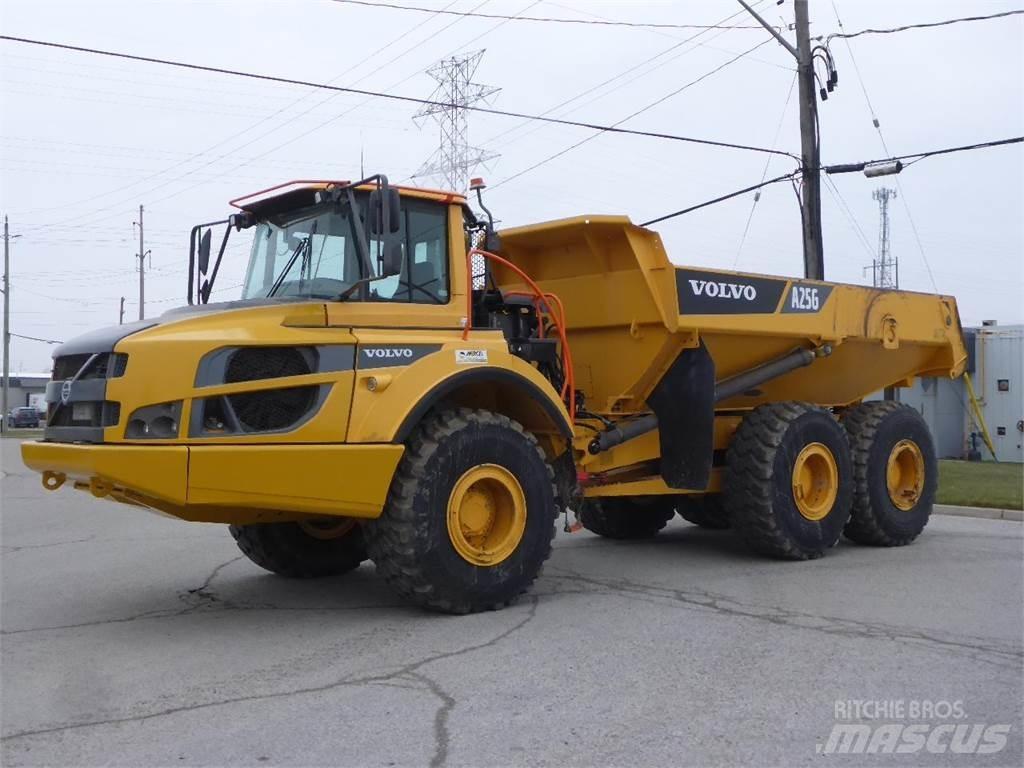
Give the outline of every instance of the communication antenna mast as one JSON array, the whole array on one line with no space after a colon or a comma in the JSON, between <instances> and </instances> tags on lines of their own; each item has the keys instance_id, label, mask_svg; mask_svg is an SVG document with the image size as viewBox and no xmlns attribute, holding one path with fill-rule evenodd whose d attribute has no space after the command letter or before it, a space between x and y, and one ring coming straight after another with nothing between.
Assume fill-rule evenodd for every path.
<instances>
[{"instance_id":1,"label":"communication antenna mast","mask_svg":"<svg viewBox=\"0 0 1024 768\"><path fill-rule=\"evenodd\" d=\"M444 188L458 192L466 192L470 176L476 167L497 156L497 154L470 146L468 142L468 115L466 107L488 99L500 90L500 88L470 82L485 51L481 51L443 59L426 71L439 84L429 100L434 103L424 105L413 118L417 121L431 116L440 128L440 146L412 177L414 178L433 177Z\"/></svg>"},{"instance_id":2,"label":"communication antenna mast","mask_svg":"<svg viewBox=\"0 0 1024 768\"><path fill-rule=\"evenodd\" d=\"M897 190L883 187L875 190L872 194L873 199L879 202L880 220L878 258L874 260L872 265L873 283L874 287L895 289L899 287L898 259L891 255L890 244L890 237L889 200L897 198Z\"/></svg>"}]
</instances>

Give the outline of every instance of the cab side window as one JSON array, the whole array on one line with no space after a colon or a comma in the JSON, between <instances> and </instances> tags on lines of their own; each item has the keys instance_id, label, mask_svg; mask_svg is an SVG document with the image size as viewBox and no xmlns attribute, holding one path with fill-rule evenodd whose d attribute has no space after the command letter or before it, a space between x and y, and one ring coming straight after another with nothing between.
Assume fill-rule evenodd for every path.
<instances>
[{"instance_id":1,"label":"cab side window","mask_svg":"<svg viewBox=\"0 0 1024 768\"><path fill-rule=\"evenodd\" d=\"M373 299L400 302L447 304L449 299L448 250L447 246L448 224L448 206L440 203L404 198L402 202L402 225L400 231L403 244L403 265L401 274L373 283ZM374 249L371 241L371 254Z\"/></svg>"}]
</instances>

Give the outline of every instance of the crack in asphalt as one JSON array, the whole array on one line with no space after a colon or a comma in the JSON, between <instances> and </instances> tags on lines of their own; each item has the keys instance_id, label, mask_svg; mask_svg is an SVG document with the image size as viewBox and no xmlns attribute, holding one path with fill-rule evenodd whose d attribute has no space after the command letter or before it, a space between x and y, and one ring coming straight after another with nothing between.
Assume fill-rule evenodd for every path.
<instances>
[{"instance_id":1,"label":"crack in asphalt","mask_svg":"<svg viewBox=\"0 0 1024 768\"><path fill-rule=\"evenodd\" d=\"M884 639L896 642L912 642L942 650L965 654L975 660L1017 670L1024 655L1023 649L994 643L988 638L965 636L958 638L941 636L918 629L830 616L811 614L778 606L765 606L746 604L727 596L699 590L689 591L634 582L624 579L596 579L562 567L548 565L550 577L592 586L576 593L617 595L661 605L674 604L693 610L701 610L766 622L777 626L821 632L826 634L869 639ZM560 588L551 594L565 595L573 592Z\"/></svg>"},{"instance_id":2,"label":"crack in asphalt","mask_svg":"<svg viewBox=\"0 0 1024 768\"><path fill-rule=\"evenodd\" d=\"M203 609L205 607L220 604L226 606L231 606L230 601L223 600L215 595L211 590L211 585L215 578L227 567L245 558L245 555L239 555L216 566L199 587L187 590L179 594L179 598L187 604L191 603L180 615Z\"/></svg>"},{"instance_id":3,"label":"crack in asphalt","mask_svg":"<svg viewBox=\"0 0 1024 768\"><path fill-rule=\"evenodd\" d=\"M224 568L244 558L244 555L240 555L216 566L199 587L178 594L178 598L186 603L186 607L177 609L156 609L122 617L60 625L0 631L0 636L23 634L33 632L71 629L112 624L133 622L139 620L182 616L200 611L211 606L221 606L225 609L239 610L239 606L221 600L210 592L211 583ZM267 607L252 605L253 609Z\"/></svg>"},{"instance_id":4,"label":"crack in asphalt","mask_svg":"<svg viewBox=\"0 0 1024 768\"><path fill-rule=\"evenodd\" d=\"M5 552L12 553L27 550L32 550L60 546L64 546L90 542L96 539L96 533L87 537L79 539L67 541L62 541L30 545L3 545L0 549Z\"/></svg>"},{"instance_id":5,"label":"crack in asphalt","mask_svg":"<svg viewBox=\"0 0 1024 768\"><path fill-rule=\"evenodd\" d=\"M450 732L448 728L448 719L456 704L456 699L449 693L434 679L420 672L414 672L406 676L421 681L431 693L442 702L435 713L434 728L435 750L430 762L430 768L439 768L446 764L450 743Z\"/></svg>"},{"instance_id":6,"label":"crack in asphalt","mask_svg":"<svg viewBox=\"0 0 1024 768\"><path fill-rule=\"evenodd\" d=\"M212 701L180 705L144 714L125 717L66 724L45 728L21 731L0 737L0 742L48 734L102 726L145 721L175 714L234 704L319 693L344 687L386 683L392 683L397 679L420 679L434 695L442 701L435 718L435 751L431 763L432 768L443 765L447 758L449 733L447 727L447 719L455 704L455 699L430 678L418 671L426 665L492 647L530 624L536 616L539 601L531 595L526 616L488 640L451 651L437 653L399 667L393 671L352 678L345 677L323 684L263 694L229 697ZM223 563L203 584L207 586L218 571L230 563ZM510 606L505 612L514 612L515 608Z\"/></svg>"}]
</instances>

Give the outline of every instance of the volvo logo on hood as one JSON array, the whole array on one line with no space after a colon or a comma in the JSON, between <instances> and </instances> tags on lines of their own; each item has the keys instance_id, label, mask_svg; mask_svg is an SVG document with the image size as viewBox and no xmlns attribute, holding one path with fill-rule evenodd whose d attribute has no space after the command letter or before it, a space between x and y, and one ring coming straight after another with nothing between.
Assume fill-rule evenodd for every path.
<instances>
[{"instance_id":1,"label":"volvo logo on hood","mask_svg":"<svg viewBox=\"0 0 1024 768\"><path fill-rule=\"evenodd\" d=\"M427 355L434 353L441 348L441 344L404 344L398 345L382 344L361 346L359 357L359 368L363 369L409 365Z\"/></svg>"},{"instance_id":2,"label":"volvo logo on hood","mask_svg":"<svg viewBox=\"0 0 1024 768\"><path fill-rule=\"evenodd\" d=\"M365 355L370 358L413 358L413 350L407 347L405 348L369 348L363 350Z\"/></svg>"},{"instance_id":3,"label":"volvo logo on hood","mask_svg":"<svg viewBox=\"0 0 1024 768\"><path fill-rule=\"evenodd\" d=\"M60 396L62 404L66 405L70 399L72 388L72 380L65 380L61 387Z\"/></svg>"}]
</instances>

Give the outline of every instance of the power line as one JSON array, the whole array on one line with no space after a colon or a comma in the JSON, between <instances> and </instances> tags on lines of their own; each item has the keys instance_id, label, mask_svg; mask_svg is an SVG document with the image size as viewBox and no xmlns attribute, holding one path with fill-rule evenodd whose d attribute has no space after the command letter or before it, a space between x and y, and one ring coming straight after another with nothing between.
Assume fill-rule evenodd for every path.
<instances>
[{"instance_id":1,"label":"power line","mask_svg":"<svg viewBox=\"0 0 1024 768\"><path fill-rule=\"evenodd\" d=\"M790 173L729 193L690 207L661 216L642 223L638 226L645 227L704 208L770 185L783 181L793 179L800 174L800 169Z\"/></svg>"},{"instance_id":2,"label":"power line","mask_svg":"<svg viewBox=\"0 0 1024 768\"><path fill-rule=\"evenodd\" d=\"M1024 14L1024 10L1013 10L982 16L974 16L957 18L935 22L912 24L891 28L876 29L871 28L852 33L832 33L825 38L827 44L834 38L851 39L864 35L873 34L891 34L910 30L940 27L959 23L989 20Z\"/></svg>"},{"instance_id":3,"label":"power line","mask_svg":"<svg viewBox=\"0 0 1024 768\"><path fill-rule=\"evenodd\" d=\"M545 110L541 115L546 116L616 81L624 78L649 64L690 43L694 43L693 47L689 48L622 82L592 99L572 107L568 112L573 112L595 101L605 98L613 92L642 77L646 77L655 70L693 51L698 47L708 47L706 42L695 42L699 38L707 34L710 30L702 30L681 40L672 36L676 40L674 44L635 64L605 80ZM492 146L494 141L532 123L528 120L505 129L484 142L484 146ZM740 10L729 15L716 23L716 28L723 30L709 39L713 40L731 28L725 24L738 16L743 15L744 11ZM544 126L538 125L511 141L518 141ZM758 0L758 5L765 0ZM511 142L505 142L502 147ZM736 55L733 51L727 52Z\"/></svg>"},{"instance_id":4,"label":"power line","mask_svg":"<svg viewBox=\"0 0 1024 768\"><path fill-rule=\"evenodd\" d=\"M554 17L512 16L507 15L445 10L437 11L428 8L365 0L331 0L337 3L395 10L411 11L425 13L434 13L464 17L547 23L551 23L621 27L659 29L722 29L720 25L681 24L619 21L615 20L591 20ZM759 25L733 26L729 29L762 29Z\"/></svg>"},{"instance_id":5,"label":"power line","mask_svg":"<svg viewBox=\"0 0 1024 768\"><path fill-rule=\"evenodd\" d=\"M963 22L997 18L1024 13L1024 11L1019 10L982 17L970 17L926 24L909 26L887 30L866 30L856 33L840 33L829 36L826 41L826 48L832 38L838 37L844 39L875 128L884 151L891 155L878 118L870 99L868 92L849 40L862 34L873 33L883 34L907 29L932 27ZM909 165L930 157L984 148L989 148L1017 143L1024 141L1024 136L965 145L926 152L893 157L890 161L900 161L911 158ZM934 290L938 292L937 282L930 264L904 189L898 175L895 182L903 208L906 214L917 247ZM832 6L840 30L844 28L834 0ZM868 164L860 164L861 169ZM826 168L827 173L833 173Z\"/></svg>"},{"instance_id":6,"label":"power line","mask_svg":"<svg viewBox=\"0 0 1024 768\"><path fill-rule=\"evenodd\" d=\"M756 191L751 206L744 228L733 265L734 269L738 266L742 251L750 229L754 213L761 196L760 191ZM789 87L782 112L772 142L773 147L777 146L778 141L795 85L798 77L795 73ZM772 157L767 157L761 180L763 183L767 177Z\"/></svg>"},{"instance_id":7,"label":"power line","mask_svg":"<svg viewBox=\"0 0 1024 768\"><path fill-rule=\"evenodd\" d=\"M858 237L858 241L864 248L869 258L874 259L876 255L872 248L868 238L848 203L842 195L838 187L830 176L826 175L824 178L827 189L839 205L841 210L844 214L852 226L855 233Z\"/></svg>"},{"instance_id":8,"label":"power line","mask_svg":"<svg viewBox=\"0 0 1024 768\"><path fill-rule=\"evenodd\" d=\"M796 171L765 181L675 212L658 217L640 224L644 227L697 210L782 181L794 178L802 172L799 168ZM973 149L1005 145L1006 144L1024 142L1024 136L1013 138L925 152L913 153L889 160L928 157ZM828 173L853 171L862 169L864 166L886 161L872 161L863 163L826 166L818 170L824 170ZM930 267L925 258L925 264L931 274ZM912 229L917 230L910 218ZM835 188L837 195L839 189Z\"/></svg>"},{"instance_id":9,"label":"power line","mask_svg":"<svg viewBox=\"0 0 1024 768\"><path fill-rule=\"evenodd\" d=\"M41 342L49 344L59 344L63 343L62 341L42 338L24 335L11 332L7 335L14 337L29 340Z\"/></svg>"},{"instance_id":10,"label":"power line","mask_svg":"<svg viewBox=\"0 0 1024 768\"><path fill-rule=\"evenodd\" d=\"M337 86L317 82L223 68L73 45L6 35L0 35L0 40L8 41L161 65L272 82L292 84L312 88L445 108L450 108L451 104L409 96L362 89ZM465 110L498 116L532 120L593 130L671 140L717 147L794 157L791 153L755 146L653 131L644 131L542 116L478 106L467 106Z\"/></svg>"},{"instance_id":11,"label":"power line","mask_svg":"<svg viewBox=\"0 0 1024 768\"><path fill-rule=\"evenodd\" d=\"M766 39L695 79L635 111L608 127L596 127L597 132L523 169L493 185L493 189L505 184L539 167L560 157L607 132L621 132L625 130L618 127L623 123L657 106L692 86L697 84L771 41ZM773 149L766 149L762 151L775 155L781 155L796 159L791 153Z\"/></svg>"},{"instance_id":12,"label":"power line","mask_svg":"<svg viewBox=\"0 0 1024 768\"><path fill-rule=\"evenodd\" d=\"M1009 138L965 145L919 153L915 153L892 157L891 160L902 160L912 158L916 158L906 165L915 163L927 158L965 151L985 148L989 148L1024 142L1024 136L1018 136Z\"/></svg>"},{"instance_id":13,"label":"power line","mask_svg":"<svg viewBox=\"0 0 1024 768\"><path fill-rule=\"evenodd\" d=\"M84 202L90 202L97 197L105 197L137 186L151 179L157 178L177 168L184 166L232 140L241 136L261 125L290 110L304 99L307 94L303 95L252 124L240 131L236 132L198 152L164 169L139 180L93 196L85 200L77 201L69 205L78 205ZM370 59L386 50L417 30L422 29L423 24L414 26L375 51L370 55ZM260 134L255 140L251 140L242 146L247 146L292 122L296 116L291 114L287 123L275 127L269 131ZM360 66L362 62L355 63L332 80L337 80ZM372 70L369 75L390 63L414 49L410 48L398 56ZM300 114L306 114L327 101L331 97L327 98ZM242 147L235 147L216 159L219 160L236 151ZM35 212L49 210L54 208L39 208L26 212ZM122 203L117 203L98 210L108 210ZM458 0L453 0L443 8L451 7ZM482 7L489 0L484 0L476 8ZM452 25L441 28L442 33ZM196 170L207 167L211 164L208 163ZM157 185L158 189L167 184ZM359 79L365 79L367 75Z\"/></svg>"},{"instance_id":14,"label":"power line","mask_svg":"<svg viewBox=\"0 0 1024 768\"><path fill-rule=\"evenodd\" d=\"M545 0L545 4L560 9L603 21L618 21L616 19L596 13L589 9L566 6L552 0ZM769 66L786 70L793 69L783 64L763 58L750 57L750 60ZM674 40L681 39L672 32L652 28L651 33ZM728 54L735 54L736 51L707 44L702 42L702 47ZM726 19L713 23L718 28L727 31L725 23L737 15L742 15L742 11L731 15ZM755 0L754 6L755 8L768 0Z\"/></svg>"},{"instance_id":15,"label":"power line","mask_svg":"<svg viewBox=\"0 0 1024 768\"><path fill-rule=\"evenodd\" d=\"M275 152L283 147L288 145L343 118L370 103L374 97L369 97L351 107L280 143L275 145L255 156L233 166L220 175L233 175L240 169ZM285 124L276 126L221 154L209 161L180 175L166 180L150 189L150 193L176 183L234 154L239 150L251 145L281 129ZM418 50L419 44L414 44L376 67L354 82L358 83L410 53ZM150 198L150 203L158 203L174 198L205 183L204 179L183 187L155 199ZM96 214L111 209L128 201L124 201L78 215L78 219L91 218L95 221L107 220L121 214L116 213L96 218ZM306 110L290 117L294 119L302 116L333 98L335 94L329 94ZM461 22L459 17L430 34L435 37ZM419 74L418 70L390 86L389 89L402 84ZM374 53L379 53L405 37L407 32ZM508 22L501 21L491 27L487 32L492 32ZM522 10L526 11L539 4L541 0L536 0ZM483 0L473 8L480 8L491 0ZM334 176L343 177L348 176L348 170ZM321 170L321 175L332 175L327 171ZM200 152L196 157L209 151ZM446 8L458 0L453 0ZM301 98L294 103L299 104ZM238 135L245 133L243 129Z\"/></svg>"},{"instance_id":16,"label":"power line","mask_svg":"<svg viewBox=\"0 0 1024 768\"><path fill-rule=\"evenodd\" d=\"M991 148L1024 142L1024 136L1017 136L1008 138L946 148L886 157L882 159L824 166L820 169L832 174L862 171L869 166L911 159L902 167L907 167L927 158L960 152L986 148Z\"/></svg>"}]
</instances>

